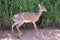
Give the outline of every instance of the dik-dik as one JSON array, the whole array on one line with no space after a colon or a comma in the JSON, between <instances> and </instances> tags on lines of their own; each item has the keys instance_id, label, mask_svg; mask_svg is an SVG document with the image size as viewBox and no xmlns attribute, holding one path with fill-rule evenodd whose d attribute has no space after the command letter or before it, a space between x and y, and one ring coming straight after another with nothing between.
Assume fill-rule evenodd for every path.
<instances>
[{"instance_id":1,"label":"dik-dik","mask_svg":"<svg viewBox=\"0 0 60 40\"><path fill-rule=\"evenodd\" d=\"M38 31L37 27L35 23L36 23L36 20L37 22L40 16L41 16L43 11L47 12L45 11L47 11L45 7L43 5L39 4L38 3L39 11L38 13L30 12L25 12L19 13L14 15L12 19L13 19L14 22L12 26L12 31L13 33L13 29L16 24L17 26L16 27L19 32L22 33L19 29L19 28L23 23L27 23L32 22L34 26L35 31L38 32Z\"/></svg>"}]
</instances>

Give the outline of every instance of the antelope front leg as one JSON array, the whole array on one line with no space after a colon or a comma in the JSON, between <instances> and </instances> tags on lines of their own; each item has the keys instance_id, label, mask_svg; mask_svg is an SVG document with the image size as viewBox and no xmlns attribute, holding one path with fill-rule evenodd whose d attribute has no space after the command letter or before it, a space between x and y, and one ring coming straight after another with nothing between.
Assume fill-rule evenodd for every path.
<instances>
[{"instance_id":1,"label":"antelope front leg","mask_svg":"<svg viewBox=\"0 0 60 40\"><path fill-rule=\"evenodd\" d=\"M37 27L35 23L32 24L34 24L34 28L37 33L40 33L37 28Z\"/></svg>"},{"instance_id":2,"label":"antelope front leg","mask_svg":"<svg viewBox=\"0 0 60 40\"><path fill-rule=\"evenodd\" d=\"M19 27L24 23L21 23L16 26L17 30L22 34L20 35L24 34L20 31Z\"/></svg>"},{"instance_id":3,"label":"antelope front leg","mask_svg":"<svg viewBox=\"0 0 60 40\"><path fill-rule=\"evenodd\" d=\"M13 34L13 29L16 24L17 26L17 23L14 23L12 26L12 32Z\"/></svg>"},{"instance_id":4,"label":"antelope front leg","mask_svg":"<svg viewBox=\"0 0 60 40\"><path fill-rule=\"evenodd\" d=\"M19 32L22 33L19 29L20 25L17 25L16 27Z\"/></svg>"}]
</instances>

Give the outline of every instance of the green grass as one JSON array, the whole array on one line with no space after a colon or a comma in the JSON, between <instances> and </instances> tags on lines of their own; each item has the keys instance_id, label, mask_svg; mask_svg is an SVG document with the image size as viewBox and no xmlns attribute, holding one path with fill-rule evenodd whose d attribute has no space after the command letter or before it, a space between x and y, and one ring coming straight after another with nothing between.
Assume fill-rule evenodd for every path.
<instances>
[{"instance_id":1,"label":"green grass","mask_svg":"<svg viewBox=\"0 0 60 40\"><path fill-rule=\"evenodd\" d=\"M42 14L42 17L41 26L46 27L47 27L55 23L60 23L60 0L0 0L0 24L9 25L13 24L12 23L12 19L11 21L13 15L19 12L38 12L38 4L42 2L44 3L42 4L46 7L47 11L47 12ZM40 25L40 24L39 23L39 25Z\"/></svg>"}]
</instances>

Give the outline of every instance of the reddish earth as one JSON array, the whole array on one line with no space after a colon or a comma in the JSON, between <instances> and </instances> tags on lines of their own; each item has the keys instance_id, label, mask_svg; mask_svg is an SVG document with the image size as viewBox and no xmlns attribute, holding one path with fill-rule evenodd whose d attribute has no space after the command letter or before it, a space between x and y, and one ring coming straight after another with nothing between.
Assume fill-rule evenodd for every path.
<instances>
[{"instance_id":1,"label":"reddish earth","mask_svg":"<svg viewBox=\"0 0 60 40\"><path fill-rule=\"evenodd\" d=\"M33 31L35 30L30 29L22 30L22 31L24 35L20 36L20 33L17 32L13 33L9 32L11 31L0 31L0 40L60 40L60 29L56 28L46 28L42 29L38 29L40 33L39 34L35 32Z\"/></svg>"}]
</instances>

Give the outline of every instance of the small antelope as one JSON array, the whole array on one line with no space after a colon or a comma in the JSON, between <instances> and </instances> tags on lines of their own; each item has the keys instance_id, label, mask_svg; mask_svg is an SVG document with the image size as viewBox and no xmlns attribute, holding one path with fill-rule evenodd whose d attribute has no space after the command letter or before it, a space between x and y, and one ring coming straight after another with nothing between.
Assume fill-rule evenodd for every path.
<instances>
[{"instance_id":1,"label":"small antelope","mask_svg":"<svg viewBox=\"0 0 60 40\"><path fill-rule=\"evenodd\" d=\"M38 21L38 20L44 10L46 12L47 11L45 7L43 5L39 4L38 5L39 9L39 13L29 12L17 13L19 14L14 15L12 19L13 19L14 22L12 26L12 31L13 33L13 29L16 24L17 26L16 27L19 32L22 33L19 29L19 28L23 23L27 23L32 22L34 26L35 31L38 32L37 26L36 26L35 22Z\"/></svg>"}]
</instances>

